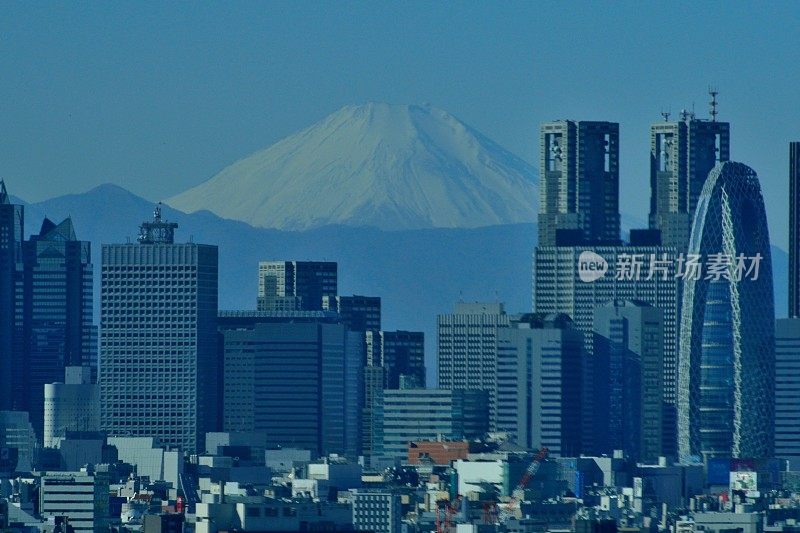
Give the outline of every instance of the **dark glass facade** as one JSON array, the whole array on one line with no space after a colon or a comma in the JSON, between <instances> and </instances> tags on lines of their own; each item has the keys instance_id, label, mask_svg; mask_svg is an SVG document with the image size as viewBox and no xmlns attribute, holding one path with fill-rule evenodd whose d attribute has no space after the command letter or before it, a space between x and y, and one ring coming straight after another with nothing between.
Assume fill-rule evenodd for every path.
<instances>
[{"instance_id":1,"label":"dark glass facade","mask_svg":"<svg viewBox=\"0 0 800 533\"><path fill-rule=\"evenodd\" d=\"M22 249L24 225L24 206L12 204L4 183L0 179L0 410L9 410L22 407L19 403L20 398L17 394L21 380L22 363L23 359L21 300L17 295L21 288L23 266Z\"/></svg>"},{"instance_id":2,"label":"dark glass facade","mask_svg":"<svg viewBox=\"0 0 800 533\"><path fill-rule=\"evenodd\" d=\"M42 439L43 423L43 393L45 384L63 381L66 366L89 366L96 375L97 364L94 353L93 324L93 270L90 242L77 240L71 218L67 219L57 225L46 218L38 235L34 235L24 243L24 270L23 329L25 348L25 364L22 370L19 395L22 402L21 409L29 412L30 418L38 437Z\"/></svg>"},{"instance_id":3,"label":"dark glass facade","mask_svg":"<svg viewBox=\"0 0 800 533\"><path fill-rule=\"evenodd\" d=\"M763 200L756 172L741 163L725 162L716 166L709 175L699 199L692 230L689 253L698 255L705 268L700 275L686 276L684 280L680 341L678 402L679 426L679 449L681 457L771 457L773 449L775 365L773 281L769 237ZM729 260L715 275L709 266L722 257ZM757 275L750 268L758 261ZM740 270L741 265L747 265L747 271Z\"/></svg>"},{"instance_id":4,"label":"dark glass facade","mask_svg":"<svg viewBox=\"0 0 800 533\"><path fill-rule=\"evenodd\" d=\"M789 301L788 318L794 318L800 317L800 142L791 142L789 146L789 236Z\"/></svg>"}]
</instances>

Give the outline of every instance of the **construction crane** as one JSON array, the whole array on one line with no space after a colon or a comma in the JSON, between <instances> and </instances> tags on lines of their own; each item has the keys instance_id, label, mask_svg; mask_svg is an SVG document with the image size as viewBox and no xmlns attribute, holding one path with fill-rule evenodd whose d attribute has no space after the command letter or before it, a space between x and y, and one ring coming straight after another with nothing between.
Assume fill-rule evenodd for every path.
<instances>
[{"instance_id":1,"label":"construction crane","mask_svg":"<svg viewBox=\"0 0 800 533\"><path fill-rule=\"evenodd\" d=\"M459 494L452 504L446 500L441 500L437 502L436 515L436 529L437 533L450 533L455 515L459 512L462 498ZM444 516L442 521L442 515Z\"/></svg>"},{"instance_id":2,"label":"construction crane","mask_svg":"<svg viewBox=\"0 0 800 533\"><path fill-rule=\"evenodd\" d=\"M511 496L507 506L500 511L498 519L498 523L506 523L513 515L513 510L524 496L524 490L530 481L534 476L542 463L548 455L549 451L546 447L542 447L536 455L519 481Z\"/></svg>"}]
</instances>

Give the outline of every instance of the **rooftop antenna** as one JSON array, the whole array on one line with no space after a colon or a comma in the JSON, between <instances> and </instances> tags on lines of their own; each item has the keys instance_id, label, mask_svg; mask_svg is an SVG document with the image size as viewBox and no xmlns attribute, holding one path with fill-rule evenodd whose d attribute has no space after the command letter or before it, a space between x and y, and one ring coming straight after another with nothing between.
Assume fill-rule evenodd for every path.
<instances>
[{"instance_id":1,"label":"rooftop antenna","mask_svg":"<svg viewBox=\"0 0 800 533\"><path fill-rule=\"evenodd\" d=\"M691 119L694 120L696 116L695 109L695 103L693 100L692 105L692 110L690 116Z\"/></svg>"},{"instance_id":2,"label":"rooftop antenna","mask_svg":"<svg viewBox=\"0 0 800 533\"><path fill-rule=\"evenodd\" d=\"M718 104L717 99L717 95L719 94L718 90L714 87L709 87L708 93L711 97L710 106L710 113L712 122L716 122L716 118L718 114L717 107Z\"/></svg>"},{"instance_id":3,"label":"rooftop antenna","mask_svg":"<svg viewBox=\"0 0 800 533\"><path fill-rule=\"evenodd\" d=\"M685 122L687 119L689 115L689 113L685 108L683 109L682 109L680 113L680 117L681 121Z\"/></svg>"},{"instance_id":4,"label":"rooftop antenna","mask_svg":"<svg viewBox=\"0 0 800 533\"><path fill-rule=\"evenodd\" d=\"M665 122L669 122L669 118L671 114L669 110L664 111L663 109L660 113L662 117L663 117Z\"/></svg>"}]
</instances>

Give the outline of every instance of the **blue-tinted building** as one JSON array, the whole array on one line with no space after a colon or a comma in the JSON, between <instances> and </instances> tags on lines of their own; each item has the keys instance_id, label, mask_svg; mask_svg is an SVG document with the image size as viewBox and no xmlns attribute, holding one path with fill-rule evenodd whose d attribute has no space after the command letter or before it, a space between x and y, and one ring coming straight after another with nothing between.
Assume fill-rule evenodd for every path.
<instances>
[{"instance_id":1,"label":"blue-tinted building","mask_svg":"<svg viewBox=\"0 0 800 533\"><path fill-rule=\"evenodd\" d=\"M310 450L314 457L334 453L354 458L360 454L360 414L362 405L363 337L359 332L348 331L334 311L232 311L219 313L220 355L222 382L222 426L225 431L238 432L263 431L267 434L266 445L272 447L289 447Z\"/></svg>"},{"instance_id":2,"label":"blue-tinted building","mask_svg":"<svg viewBox=\"0 0 800 533\"><path fill-rule=\"evenodd\" d=\"M21 407L17 402L21 397L17 392L25 392L21 389L22 353L22 321L20 300L17 296L17 290L21 289L23 256L22 249L24 226L24 206L12 203L4 182L0 179L0 410L8 410Z\"/></svg>"},{"instance_id":3,"label":"blue-tinted building","mask_svg":"<svg viewBox=\"0 0 800 533\"><path fill-rule=\"evenodd\" d=\"M593 389L595 396L592 402L596 424L596 443L600 452L610 455L616 450L623 450L627 457L644 462L654 462L663 454L662 441L662 419L664 336L663 312L643 301L616 300L594 308L594 356Z\"/></svg>"},{"instance_id":4,"label":"blue-tinted building","mask_svg":"<svg viewBox=\"0 0 800 533\"><path fill-rule=\"evenodd\" d=\"M153 221L142 223L138 243L102 245L101 295L100 364L101 426L113 436L154 437L161 443L191 453L202 451L205 432L217 430L218 418L217 318L218 306L218 250L216 246L173 242L176 224L163 221L158 207Z\"/></svg>"},{"instance_id":5,"label":"blue-tinted building","mask_svg":"<svg viewBox=\"0 0 800 533\"><path fill-rule=\"evenodd\" d=\"M776 320L775 401L775 456L789 461L790 470L795 471L800 469L800 415L800 318L795 317Z\"/></svg>"},{"instance_id":6,"label":"blue-tinted building","mask_svg":"<svg viewBox=\"0 0 800 533\"><path fill-rule=\"evenodd\" d=\"M334 262L300 261L265 261L259 263L258 294L257 304L259 310L265 311L280 310L321 310L325 308L325 304L337 296L338 288L338 265Z\"/></svg>"},{"instance_id":7,"label":"blue-tinted building","mask_svg":"<svg viewBox=\"0 0 800 533\"><path fill-rule=\"evenodd\" d=\"M578 456L581 451L581 416L582 366L585 355L583 335L566 314L526 314L511 316L511 326L497 331L497 383L495 395L497 403L496 418L492 423L497 431L506 433L510 441L525 448L536 449L546 446L553 456Z\"/></svg>"},{"instance_id":8,"label":"blue-tinted building","mask_svg":"<svg viewBox=\"0 0 800 533\"><path fill-rule=\"evenodd\" d=\"M769 237L763 200L756 172L742 163L726 162L719 164L711 171L700 196L691 234L689 253L699 255L703 269L699 275L687 272L684 282L680 340L678 406L679 420L679 451L682 458L697 456L770 457L773 451L775 358L773 285Z\"/></svg>"},{"instance_id":9,"label":"blue-tinted building","mask_svg":"<svg viewBox=\"0 0 800 533\"><path fill-rule=\"evenodd\" d=\"M96 374L97 363L94 357L93 304L93 268L89 241L78 241L71 218L67 218L58 225L46 218L38 235L33 235L23 246L24 263L23 328L25 351L21 385L23 389L21 409L29 412L31 422L40 439L43 434L44 385L63 380L66 366L88 367Z\"/></svg>"},{"instance_id":10,"label":"blue-tinted building","mask_svg":"<svg viewBox=\"0 0 800 533\"><path fill-rule=\"evenodd\" d=\"M682 113L680 120L673 122L665 121L652 124L650 130L651 149L650 154L650 173L651 193L649 227L660 231L662 244L684 253L688 247L693 216L703 186L710 171L717 163L729 160L730 148L730 124L726 122L695 118L694 114Z\"/></svg>"}]
</instances>

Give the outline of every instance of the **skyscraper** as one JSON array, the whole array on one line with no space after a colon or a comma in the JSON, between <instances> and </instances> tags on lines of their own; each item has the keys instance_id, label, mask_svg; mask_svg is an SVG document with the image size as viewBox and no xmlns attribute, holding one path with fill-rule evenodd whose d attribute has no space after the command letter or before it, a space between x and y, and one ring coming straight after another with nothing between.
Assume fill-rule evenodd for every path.
<instances>
[{"instance_id":1,"label":"skyscraper","mask_svg":"<svg viewBox=\"0 0 800 533\"><path fill-rule=\"evenodd\" d=\"M21 409L29 412L31 421L40 439L43 434L43 392L45 384L57 382L63 379L66 367L70 366L89 367L96 373L97 363L94 359L93 340L93 271L89 241L78 241L71 218L67 218L58 225L46 218L38 235L34 235L23 244L24 267L23 314L25 349L22 385L24 391Z\"/></svg>"},{"instance_id":2,"label":"skyscraper","mask_svg":"<svg viewBox=\"0 0 800 533\"><path fill-rule=\"evenodd\" d=\"M496 419L492 425L497 431L506 433L510 441L526 448L546 447L556 456L578 456L581 451L581 410L582 380L581 371L584 357L583 336L574 326L572 321L566 314L526 314L512 317L510 327L499 330L497 340L497 360Z\"/></svg>"},{"instance_id":3,"label":"skyscraper","mask_svg":"<svg viewBox=\"0 0 800 533\"><path fill-rule=\"evenodd\" d=\"M407 331L368 331L366 335L367 355L367 366L383 367L385 374L384 388L395 389L400 388L403 381L407 384L413 383L413 388L421 388L425 386L424 345L424 333Z\"/></svg>"},{"instance_id":4,"label":"skyscraper","mask_svg":"<svg viewBox=\"0 0 800 533\"><path fill-rule=\"evenodd\" d=\"M178 225L162 220L160 207L156 207L153 221L142 223L137 244L115 244L102 246L100 360L101 426L112 435L155 437L162 443L190 453L202 450L204 432L216 430L218 421L217 367L218 250L216 246L191 243L179 244L174 242L174 232Z\"/></svg>"},{"instance_id":5,"label":"skyscraper","mask_svg":"<svg viewBox=\"0 0 800 533\"><path fill-rule=\"evenodd\" d=\"M361 334L347 330L335 313L323 311L236 311L219 313L219 329L222 337L223 381L223 431L267 431L268 445L310 449L315 456L334 453L354 458L359 454L360 440L359 418L361 406L361 384L364 354Z\"/></svg>"},{"instance_id":6,"label":"skyscraper","mask_svg":"<svg viewBox=\"0 0 800 533\"><path fill-rule=\"evenodd\" d=\"M488 390L490 419L495 420L495 401L497 358L497 337L499 329L508 327L510 322L502 303L465 303L461 302L456 304L453 314L438 316L437 326L438 334L438 385L444 389Z\"/></svg>"},{"instance_id":7,"label":"skyscraper","mask_svg":"<svg viewBox=\"0 0 800 533\"><path fill-rule=\"evenodd\" d=\"M729 160L729 145L730 123L716 121L716 99L712 111L712 120L703 120L695 118L693 113L682 112L679 122L662 122L651 125L650 132L651 149L650 158L651 199L649 221L650 228L661 230L662 245L673 247L681 253L688 248L691 225L700 192L710 171L717 163Z\"/></svg>"},{"instance_id":8,"label":"skyscraper","mask_svg":"<svg viewBox=\"0 0 800 533\"><path fill-rule=\"evenodd\" d=\"M594 444L595 421L592 413L594 358L593 334L594 309L610 301L633 300L645 302L659 309L663 313L664 335L663 381L664 385L663 439L664 452L667 456L676 453L676 414L675 410L677 379L677 298L676 255L673 248L658 246L552 246L535 248L533 265L533 308L535 313L565 313L573 319L576 327L584 334L586 355L583 366L584 416L582 443L584 453L592 454L599 453ZM587 271L588 266L599 270Z\"/></svg>"},{"instance_id":9,"label":"skyscraper","mask_svg":"<svg viewBox=\"0 0 800 533\"><path fill-rule=\"evenodd\" d=\"M352 337L360 343L360 352L363 359L360 363L358 382L361 386L361 413L359 420L361 439L360 450L367 457L371 456L372 439L371 435L372 423L372 408L375 400L386 385L386 377L381 354L383 347L381 328L381 298L357 295L349 296L335 296L325 295L323 299L323 309L338 313L338 321L352 333ZM372 352L376 352L376 357L371 357Z\"/></svg>"},{"instance_id":10,"label":"skyscraper","mask_svg":"<svg viewBox=\"0 0 800 533\"><path fill-rule=\"evenodd\" d=\"M800 467L800 427L797 422L800 418L800 317L776 320L775 388L775 457L789 461L790 471L797 471Z\"/></svg>"},{"instance_id":11,"label":"skyscraper","mask_svg":"<svg viewBox=\"0 0 800 533\"><path fill-rule=\"evenodd\" d=\"M655 462L662 455L663 377L664 327L661 310L644 302L627 300L609 302L594 309L594 396L593 400L596 442L599 451L609 455L615 450L623 450L627 457L644 462Z\"/></svg>"},{"instance_id":12,"label":"skyscraper","mask_svg":"<svg viewBox=\"0 0 800 533\"><path fill-rule=\"evenodd\" d=\"M789 307L788 314L789 318L800 317L800 142L791 142L789 146L789 264L789 294L788 303Z\"/></svg>"},{"instance_id":13,"label":"skyscraper","mask_svg":"<svg viewBox=\"0 0 800 533\"><path fill-rule=\"evenodd\" d=\"M379 439L372 433L376 428L375 421L375 414L376 410L381 408L383 400L383 393L385 389L385 372L383 367L379 366L366 366L363 370L364 402L361 415L362 431L362 441L361 448L364 455L367 457L373 456L373 446Z\"/></svg>"},{"instance_id":14,"label":"skyscraper","mask_svg":"<svg viewBox=\"0 0 800 533\"><path fill-rule=\"evenodd\" d=\"M324 298L335 298L337 294L337 262L285 261L267 261L259 263L258 296L258 310L266 311L277 310L322 310Z\"/></svg>"},{"instance_id":15,"label":"skyscraper","mask_svg":"<svg viewBox=\"0 0 800 533\"><path fill-rule=\"evenodd\" d=\"M619 127L618 123L564 120L542 124L540 131L540 185L539 246L583 243L592 244L617 244L620 238L620 218L618 201L619 177Z\"/></svg>"},{"instance_id":16,"label":"skyscraper","mask_svg":"<svg viewBox=\"0 0 800 533\"><path fill-rule=\"evenodd\" d=\"M774 432L775 329L770 244L763 199L756 172L742 163L725 162L717 165L711 172L701 192L693 224L689 252L703 258L707 270L698 276L685 276L684 283L680 338L679 379L679 449L681 458L725 456L763 458L772 456Z\"/></svg>"},{"instance_id":17,"label":"skyscraper","mask_svg":"<svg viewBox=\"0 0 800 533\"><path fill-rule=\"evenodd\" d=\"M22 380L23 359L21 302L16 293L21 288L23 265L22 247L24 232L24 206L11 203L4 181L0 180L0 410L8 410L22 406L18 403L25 391L21 388Z\"/></svg>"},{"instance_id":18,"label":"skyscraper","mask_svg":"<svg viewBox=\"0 0 800 533\"><path fill-rule=\"evenodd\" d=\"M364 398L362 414L363 442L364 455L372 455L372 448L375 442L371 432L375 429L375 408L383 399L383 391L387 389L405 389L425 387L426 379L424 340L424 332L396 331L376 331L368 330L365 334L366 365L363 372Z\"/></svg>"},{"instance_id":19,"label":"skyscraper","mask_svg":"<svg viewBox=\"0 0 800 533\"><path fill-rule=\"evenodd\" d=\"M337 312L340 316L340 321L344 324L352 331L366 332L367 331L379 331L381 328L381 297L375 297L355 295L351 296L332 296L327 295L323 297L323 309Z\"/></svg>"}]
</instances>

